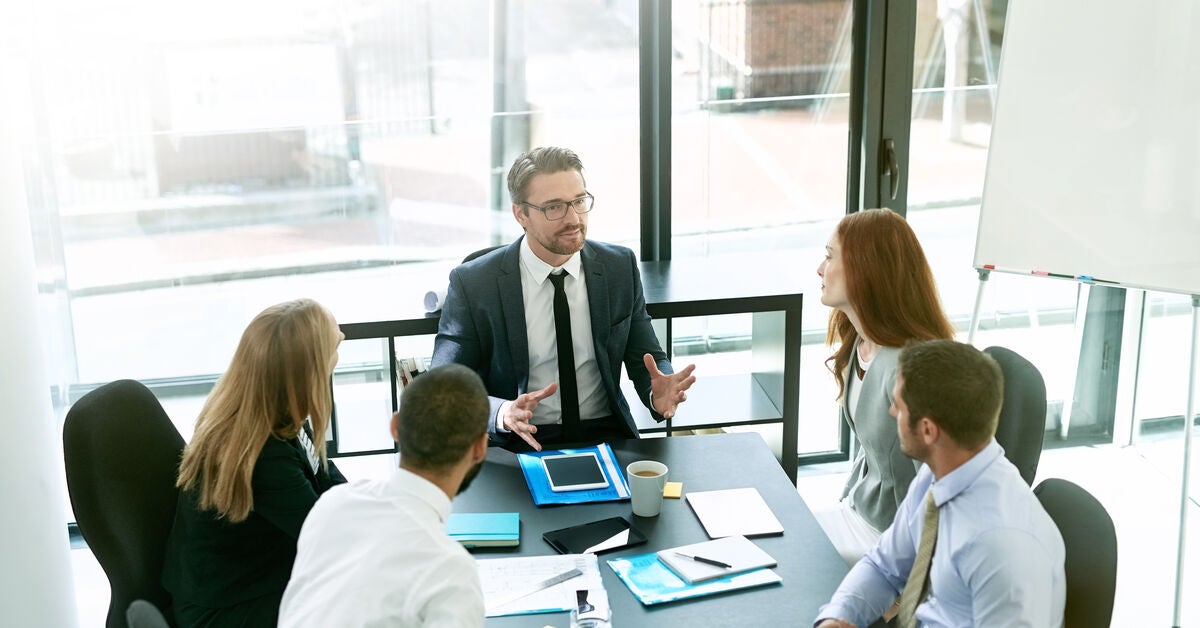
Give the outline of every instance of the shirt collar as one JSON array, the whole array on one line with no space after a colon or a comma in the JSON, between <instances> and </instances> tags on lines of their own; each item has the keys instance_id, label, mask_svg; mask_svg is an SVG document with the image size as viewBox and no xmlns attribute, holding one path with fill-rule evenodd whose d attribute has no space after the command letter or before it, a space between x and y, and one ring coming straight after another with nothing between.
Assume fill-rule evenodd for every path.
<instances>
[{"instance_id":1,"label":"shirt collar","mask_svg":"<svg viewBox=\"0 0 1200 628\"><path fill-rule=\"evenodd\" d=\"M521 240L520 255L521 263L539 286L543 284L550 273L560 268L566 270L572 277L580 278L581 261L579 252L574 253L561 267L552 267L537 256L532 250L528 242L528 235Z\"/></svg>"},{"instance_id":2,"label":"shirt collar","mask_svg":"<svg viewBox=\"0 0 1200 628\"><path fill-rule=\"evenodd\" d=\"M987 446L962 465L940 479L934 482L932 488L935 502L939 508L972 485L985 470L1002 455L1003 451L996 440L992 438Z\"/></svg>"},{"instance_id":3,"label":"shirt collar","mask_svg":"<svg viewBox=\"0 0 1200 628\"><path fill-rule=\"evenodd\" d=\"M443 490L428 480L403 468L397 468L388 481L388 492L394 495L407 494L412 495L429 506L435 513L441 523L445 523L451 511L451 502Z\"/></svg>"}]
</instances>

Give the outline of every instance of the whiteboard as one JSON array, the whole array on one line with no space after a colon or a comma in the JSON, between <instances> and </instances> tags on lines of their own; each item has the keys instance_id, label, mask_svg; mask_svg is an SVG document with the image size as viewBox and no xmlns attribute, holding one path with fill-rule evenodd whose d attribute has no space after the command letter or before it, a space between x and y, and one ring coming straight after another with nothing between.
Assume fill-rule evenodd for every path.
<instances>
[{"instance_id":1,"label":"whiteboard","mask_svg":"<svg viewBox=\"0 0 1200 628\"><path fill-rule=\"evenodd\" d=\"M1029 274L1092 278L1129 287L1200 295L1200 35L1200 3L1195 0L1149 0L1097 3L1092 0L1013 0L1009 7L974 262L975 267Z\"/></svg>"}]
</instances>

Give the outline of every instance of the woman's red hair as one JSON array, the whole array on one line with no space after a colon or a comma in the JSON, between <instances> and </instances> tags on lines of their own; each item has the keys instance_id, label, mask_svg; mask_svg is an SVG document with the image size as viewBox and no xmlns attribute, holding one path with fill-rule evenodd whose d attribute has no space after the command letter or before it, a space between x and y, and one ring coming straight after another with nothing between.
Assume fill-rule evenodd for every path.
<instances>
[{"instance_id":1,"label":"woman's red hair","mask_svg":"<svg viewBox=\"0 0 1200 628\"><path fill-rule=\"evenodd\" d=\"M913 340L953 339L955 331L942 309L931 269L915 234L904 218L888 209L869 209L850 214L841 220L836 228L848 301L856 313L864 334L880 346L901 347ZM838 348L826 361L839 385L839 400L845 389L845 374L858 334L845 313L835 309L830 316L827 341Z\"/></svg>"}]
</instances>

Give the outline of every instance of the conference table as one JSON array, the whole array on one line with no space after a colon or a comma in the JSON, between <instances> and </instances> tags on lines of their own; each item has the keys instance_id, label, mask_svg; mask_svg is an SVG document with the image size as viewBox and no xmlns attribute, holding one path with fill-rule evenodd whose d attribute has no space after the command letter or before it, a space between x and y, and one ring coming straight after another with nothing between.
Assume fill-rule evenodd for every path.
<instances>
[{"instance_id":1,"label":"conference table","mask_svg":"<svg viewBox=\"0 0 1200 628\"><path fill-rule=\"evenodd\" d=\"M556 554L541 536L546 531L614 516L624 516L649 538L647 543L599 555L600 570L611 608L613 626L809 626L819 607L828 601L848 569L761 437L754 432L621 440L610 442L622 470L633 461L647 459L660 461L669 467L669 480L683 482L683 492L755 487L785 528L783 535L755 537L753 541L777 560L783 583L643 607L604 561L615 556L628 556L708 540L708 536L684 499L664 499L659 517L634 517L629 501L536 507L533 502L515 454L497 447L490 448L483 468L470 487L453 501L454 512L518 512L520 517L520 543L518 547L472 549L477 559ZM487 626L568 626L568 613L488 618Z\"/></svg>"}]
</instances>

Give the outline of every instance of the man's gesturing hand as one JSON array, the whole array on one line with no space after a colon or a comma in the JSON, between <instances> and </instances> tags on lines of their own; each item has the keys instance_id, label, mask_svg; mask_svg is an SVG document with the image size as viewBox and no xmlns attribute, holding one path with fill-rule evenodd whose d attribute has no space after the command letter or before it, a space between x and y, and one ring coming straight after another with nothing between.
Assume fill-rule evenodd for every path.
<instances>
[{"instance_id":1,"label":"man's gesturing hand","mask_svg":"<svg viewBox=\"0 0 1200 628\"><path fill-rule=\"evenodd\" d=\"M653 409L667 419L671 418L675 415L678 405L686 400L686 392L697 379L692 374L695 368L695 364L690 364L679 372L671 374L665 374L660 371L652 355L648 353L644 355L644 362L651 378L651 390Z\"/></svg>"},{"instance_id":2,"label":"man's gesturing hand","mask_svg":"<svg viewBox=\"0 0 1200 628\"><path fill-rule=\"evenodd\" d=\"M555 393L558 387L557 383L551 383L545 388L520 395L513 401L503 406L502 424L504 428L519 436L537 451L541 451L542 447L533 436L537 431L537 426L531 423L533 412L541 400Z\"/></svg>"}]
</instances>

